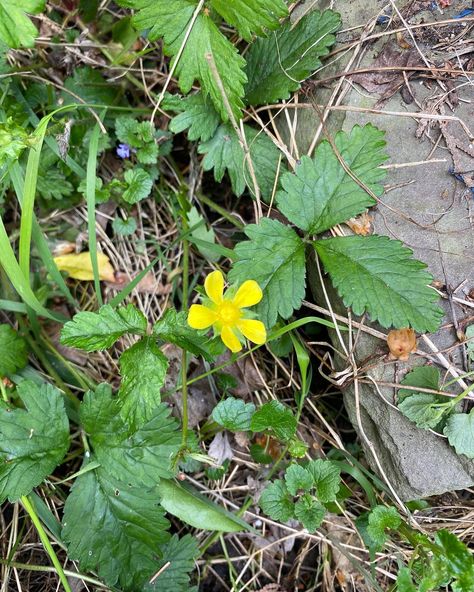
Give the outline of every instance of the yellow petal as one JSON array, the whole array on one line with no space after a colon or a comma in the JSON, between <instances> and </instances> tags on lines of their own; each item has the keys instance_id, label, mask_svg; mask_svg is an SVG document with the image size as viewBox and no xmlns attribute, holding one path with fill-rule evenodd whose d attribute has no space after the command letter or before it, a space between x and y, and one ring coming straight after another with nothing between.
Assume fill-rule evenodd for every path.
<instances>
[{"instance_id":1,"label":"yellow petal","mask_svg":"<svg viewBox=\"0 0 474 592\"><path fill-rule=\"evenodd\" d=\"M216 319L216 315L214 311L205 306L201 305L193 304L190 308L188 316L188 323L192 328L197 329L205 329L209 327L214 323Z\"/></svg>"},{"instance_id":2,"label":"yellow petal","mask_svg":"<svg viewBox=\"0 0 474 592\"><path fill-rule=\"evenodd\" d=\"M234 353L238 352L242 349L242 345L232 329L226 326L224 326L221 333L221 338L225 345Z\"/></svg>"},{"instance_id":3,"label":"yellow petal","mask_svg":"<svg viewBox=\"0 0 474 592\"><path fill-rule=\"evenodd\" d=\"M239 308L249 307L254 305L261 301L262 297L262 291L260 287L256 281L252 280L247 280L240 286L232 302Z\"/></svg>"},{"instance_id":4,"label":"yellow petal","mask_svg":"<svg viewBox=\"0 0 474 592\"><path fill-rule=\"evenodd\" d=\"M90 252L83 252L79 254L72 253L53 258L59 271L64 271L68 273L70 278L87 281L94 279ZM104 253L98 252L97 257L99 272L99 278L106 281L115 282L114 270L108 258Z\"/></svg>"},{"instance_id":5,"label":"yellow petal","mask_svg":"<svg viewBox=\"0 0 474 592\"><path fill-rule=\"evenodd\" d=\"M223 274L219 271L214 271L206 277L204 285L206 293L211 300L216 304L218 304L223 301L224 281Z\"/></svg>"},{"instance_id":6,"label":"yellow petal","mask_svg":"<svg viewBox=\"0 0 474 592\"><path fill-rule=\"evenodd\" d=\"M251 341L256 344L261 345L265 343L266 339L266 330L264 325L261 321L249 319L243 319L239 321L237 326L244 336Z\"/></svg>"}]
</instances>

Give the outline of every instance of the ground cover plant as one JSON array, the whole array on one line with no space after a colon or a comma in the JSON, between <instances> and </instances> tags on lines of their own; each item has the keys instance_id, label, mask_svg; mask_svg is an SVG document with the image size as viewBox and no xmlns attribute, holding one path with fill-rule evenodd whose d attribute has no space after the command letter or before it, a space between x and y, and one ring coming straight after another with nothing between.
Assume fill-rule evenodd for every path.
<instances>
[{"instance_id":1,"label":"ground cover plant","mask_svg":"<svg viewBox=\"0 0 474 592\"><path fill-rule=\"evenodd\" d=\"M0 5L0 472L2 590L107 590L128 592L173 590L396 590L406 592L448 589L457 592L474 591L474 562L467 544L447 527L430 528L416 520L417 513L432 510L429 501L402 502L385 481L368 467L332 382L321 380L317 367L327 369L328 331L336 331L344 344L352 323L338 321L331 307L316 314L307 306L309 269L318 269L321 290L331 285L351 315L364 318L386 331L391 356L404 360L416 347L415 334L436 333L444 315L426 266L398 239L352 230L383 197L388 157L384 129L370 123L331 133L321 121L326 136L307 154L295 154L284 140L273 107L284 107L336 52L341 15L332 8L297 13L298 3L279 0L175 0L65 1L58 3L31 0ZM453 396L436 366L421 365L402 377L397 408L419 427L443 435L459 455L474 459L474 411L465 412L473 384Z\"/></svg>"}]
</instances>

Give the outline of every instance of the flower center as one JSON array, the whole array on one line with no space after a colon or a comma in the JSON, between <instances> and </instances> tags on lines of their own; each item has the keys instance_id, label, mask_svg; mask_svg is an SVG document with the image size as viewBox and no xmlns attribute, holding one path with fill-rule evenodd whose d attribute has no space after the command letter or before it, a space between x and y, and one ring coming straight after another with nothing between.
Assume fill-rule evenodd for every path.
<instances>
[{"instance_id":1,"label":"flower center","mask_svg":"<svg viewBox=\"0 0 474 592\"><path fill-rule=\"evenodd\" d=\"M241 316L239 308L231 302L225 301L219 305L217 313L219 318L223 325L231 326L236 324L240 317Z\"/></svg>"}]
</instances>

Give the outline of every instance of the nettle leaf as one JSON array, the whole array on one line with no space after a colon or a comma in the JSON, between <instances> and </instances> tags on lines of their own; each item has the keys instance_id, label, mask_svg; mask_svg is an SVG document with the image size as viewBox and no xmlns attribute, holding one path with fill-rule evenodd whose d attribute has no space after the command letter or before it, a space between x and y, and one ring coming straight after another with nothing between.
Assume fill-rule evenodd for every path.
<instances>
[{"instance_id":1,"label":"nettle leaf","mask_svg":"<svg viewBox=\"0 0 474 592\"><path fill-rule=\"evenodd\" d=\"M169 363L167 357L162 353L152 337L145 337L124 352L121 356L119 362L122 379L118 395L121 405L120 413L124 421L135 427L142 425L152 418L161 401L160 390L164 384Z\"/></svg>"},{"instance_id":2,"label":"nettle leaf","mask_svg":"<svg viewBox=\"0 0 474 592\"><path fill-rule=\"evenodd\" d=\"M149 196L153 186L153 181L149 173L140 168L134 168L125 172L124 177L126 183L126 187L121 197L129 204L135 204Z\"/></svg>"},{"instance_id":3,"label":"nettle leaf","mask_svg":"<svg viewBox=\"0 0 474 592\"><path fill-rule=\"evenodd\" d=\"M27 495L49 475L63 459L69 447L69 424L60 390L46 383L40 385L26 379L17 386L17 391L26 409L18 408L14 409L4 402L0 403L0 504L7 498L12 502L18 500L22 495Z\"/></svg>"},{"instance_id":4,"label":"nettle leaf","mask_svg":"<svg viewBox=\"0 0 474 592\"><path fill-rule=\"evenodd\" d=\"M262 432L267 430L271 430L277 438L284 441L289 440L293 437L296 431L297 421L290 408L285 406L280 401L274 400L261 406L253 415L251 419L250 425L252 432Z\"/></svg>"},{"instance_id":5,"label":"nettle leaf","mask_svg":"<svg viewBox=\"0 0 474 592\"><path fill-rule=\"evenodd\" d=\"M123 590L131 592L140 588L156 571L157 546L168 541L170 536L166 530L170 527L160 503L160 496L156 487L147 488L112 478L105 468L100 467L80 475L75 481L64 507L63 528L62 535L68 546L69 558L79 561L82 572L93 571L111 587L118 583Z\"/></svg>"},{"instance_id":6,"label":"nettle leaf","mask_svg":"<svg viewBox=\"0 0 474 592\"><path fill-rule=\"evenodd\" d=\"M220 117L213 105L202 93L197 93L182 100L182 105L183 111L174 117L171 121L169 127L170 131L176 134L187 130L188 140L193 141L199 140L205 142L213 137L220 123Z\"/></svg>"},{"instance_id":7,"label":"nettle leaf","mask_svg":"<svg viewBox=\"0 0 474 592\"><path fill-rule=\"evenodd\" d=\"M394 326L399 329L410 326L415 330L421 332L435 332L439 326L444 313L435 302L439 299L429 285L433 277L425 271L426 265L412 257L412 251L397 241L384 236L373 235L368 237L356 236L339 237L316 241L315 247L334 285L343 299L345 306L350 307L357 316L367 311L373 321L377 321L384 327Z\"/></svg>"},{"instance_id":8,"label":"nettle leaf","mask_svg":"<svg viewBox=\"0 0 474 592\"><path fill-rule=\"evenodd\" d=\"M306 466L307 471L311 474L318 499L324 503L330 502L336 500L341 483L339 467L330 461L321 459L317 459L309 462Z\"/></svg>"},{"instance_id":9,"label":"nettle leaf","mask_svg":"<svg viewBox=\"0 0 474 592\"><path fill-rule=\"evenodd\" d=\"M112 346L119 338L128 333L142 335L146 334L147 321L144 315L137 309L132 304L115 309L109 305L105 305L96 312L90 312L86 311L76 314L73 319L65 324L61 333L61 344L89 351L103 350Z\"/></svg>"},{"instance_id":10,"label":"nettle leaf","mask_svg":"<svg viewBox=\"0 0 474 592\"><path fill-rule=\"evenodd\" d=\"M313 485L313 477L309 471L300 465L296 464L291 464L285 472L285 480L287 489L291 495L296 496L300 490L309 491Z\"/></svg>"},{"instance_id":11,"label":"nettle leaf","mask_svg":"<svg viewBox=\"0 0 474 592\"><path fill-rule=\"evenodd\" d=\"M294 230L276 220L263 218L258 225L252 224L246 226L245 231L250 240L238 243L234 250L236 257L233 267L228 275L231 282L242 283L248 279L255 279L264 292L264 297L256 309L259 317L269 328L275 324L279 315L285 319L289 318L295 309L300 307L305 294L305 245Z\"/></svg>"},{"instance_id":12,"label":"nettle leaf","mask_svg":"<svg viewBox=\"0 0 474 592\"><path fill-rule=\"evenodd\" d=\"M318 234L362 212L367 208L376 204L375 200L353 180L343 167L328 141L323 141L318 147L313 158L303 155L294 173L285 173L280 180L283 190L277 193L276 198L279 210L294 224L310 234ZM360 181L378 195L383 194L383 187L380 183L387 173L379 167L386 159L384 133L369 123L363 127L356 125L350 133L338 132L335 137L335 144L344 163Z\"/></svg>"},{"instance_id":13,"label":"nettle leaf","mask_svg":"<svg viewBox=\"0 0 474 592\"><path fill-rule=\"evenodd\" d=\"M85 396L80 409L81 422L89 436L96 458L107 470L115 478L136 484L140 483L146 486L153 486L162 478L173 477L172 458L179 448L181 439L176 420L169 417L170 409L163 404L157 406L150 420L142 425L131 425L120 415L120 405L113 396L111 388L107 385L100 385L95 392L89 391Z\"/></svg>"},{"instance_id":14,"label":"nettle leaf","mask_svg":"<svg viewBox=\"0 0 474 592\"><path fill-rule=\"evenodd\" d=\"M288 22L267 38L263 39L257 39L251 46L246 55L247 64L246 71L248 82L245 91L248 102L253 105L272 103L281 99L286 99L290 97L291 93L299 89L301 83L313 73L321 64L320 57L327 55L330 47L335 43L335 32L340 28L341 20L339 13L329 10L323 12L313 11L305 15L295 24Z\"/></svg>"},{"instance_id":15,"label":"nettle leaf","mask_svg":"<svg viewBox=\"0 0 474 592\"><path fill-rule=\"evenodd\" d=\"M379 505L372 509L369 515L368 522L367 531L369 535L378 549L382 549L387 539L386 530L389 529L395 530L401 525L401 519L399 514L395 507L390 507Z\"/></svg>"},{"instance_id":16,"label":"nettle leaf","mask_svg":"<svg viewBox=\"0 0 474 592\"><path fill-rule=\"evenodd\" d=\"M197 356L201 356L208 361L212 361L219 352L218 348L220 347L216 340L210 338L206 335L191 328L187 322L187 316L185 312L178 313L175 309L168 309L161 318L155 325L153 329L154 335L163 341L172 343L188 351Z\"/></svg>"},{"instance_id":17,"label":"nettle leaf","mask_svg":"<svg viewBox=\"0 0 474 592\"><path fill-rule=\"evenodd\" d=\"M474 458L474 408L468 413L455 413L449 416L449 417L444 428L444 435L447 436L449 442L454 448L458 454L462 454L470 458Z\"/></svg>"},{"instance_id":18,"label":"nettle leaf","mask_svg":"<svg viewBox=\"0 0 474 592\"><path fill-rule=\"evenodd\" d=\"M37 14L41 12L45 9L45 0L3 0L0 3L0 40L10 48L33 47L35 39L38 33L36 28L25 13L30 14Z\"/></svg>"},{"instance_id":19,"label":"nettle leaf","mask_svg":"<svg viewBox=\"0 0 474 592\"><path fill-rule=\"evenodd\" d=\"M294 504L284 482L280 480L275 480L264 489L260 497L259 504L263 512L264 512L274 520L283 522L287 522L293 515L294 511Z\"/></svg>"},{"instance_id":20,"label":"nettle leaf","mask_svg":"<svg viewBox=\"0 0 474 592\"><path fill-rule=\"evenodd\" d=\"M255 405L252 403L246 403L241 399L230 397L217 404L212 413L212 417L218 424L231 431L250 431L250 424L251 418L255 411Z\"/></svg>"},{"instance_id":21,"label":"nettle leaf","mask_svg":"<svg viewBox=\"0 0 474 592\"><path fill-rule=\"evenodd\" d=\"M211 5L224 19L228 23L235 27L241 36L247 41L251 41L253 33L260 36L265 35L265 29L275 30L279 27L279 19L287 16L288 12L286 5L282 0L234 0L230 2L227 0L211 0Z\"/></svg>"},{"instance_id":22,"label":"nettle leaf","mask_svg":"<svg viewBox=\"0 0 474 592\"><path fill-rule=\"evenodd\" d=\"M6 324L0 324L0 377L4 377L9 376L26 366L28 359L27 346L25 341L13 328Z\"/></svg>"},{"instance_id":23,"label":"nettle leaf","mask_svg":"<svg viewBox=\"0 0 474 592\"><path fill-rule=\"evenodd\" d=\"M326 508L316 500L308 496L302 496L295 504L294 512L296 517L309 532L313 532L317 530L321 524L326 513Z\"/></svg>"},{"instance_id":24,"label":"nettle leaf","mask_svg":"<svg viewBox=\"0 0 474 592\"><path fill-rule=\"evenodd\" d=\"M233 191L236 196L241 196L247 186L253 196L255 190L247 159L238 137L234 130L228 123L220 126L212 139L199 145L198 152L205 155L201 165L205 171L214 169L214 178L220 183L227 169L231 182ZM267 200L271 198L279 166L280 154L278 149L266 134L249 126L243 125L244 131L256 179L263 199Z\"/></svg>"},{"instance_id":25,"label":"nettle leaf","mask_svg":"<svg viewBox=\"0 0 474 592\"><path fill-rule=\"evenodd\" d=\"M186 94L190 91L195 81L199 80L204 94L210 96L222 119L226 121L228 116L217 81L207 56L211 55L234 115L237 119L241 119L241 109L245 106L242 100L246 78L243 68L246 62L239 54L237 48L221 33L211 17L208 10L203 10L197 17L176 66L175 73L178 79L180 90ZM156 0L152 3L148 0L122 0L122 4L133 8L137 11L133 19L134 25L141 30L148 30L148 38L153 41L163 36L165 55L172 56L171 67L175 64L176 57L181 47L197 5L197 0L175 0L171 3L167 0Z\"/></svg>"},{"instance_id":26,"label":"nettle leaf","mask_svg":"<svg viewBox=\"0 0 474 592\"><path fill-rule=\"evenodd\" d=\"M189 591L189 574L194 570L194 561L199 555L199 549L198 544L195 538L188 534L180 538L175 534L168 542L161 546L160 551L161 556L159 560L155 565L155 573L169 563L169 564L154 581L153 584L146 584L144 588L144 592L187 592Z\"/></svg>"}]
</instances>

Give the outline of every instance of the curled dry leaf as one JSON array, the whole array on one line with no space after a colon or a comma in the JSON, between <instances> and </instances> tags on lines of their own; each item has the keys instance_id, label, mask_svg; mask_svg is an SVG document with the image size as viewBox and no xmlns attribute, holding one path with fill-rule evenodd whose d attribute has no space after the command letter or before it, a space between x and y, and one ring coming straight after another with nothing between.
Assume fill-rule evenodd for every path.
<instances>
[{"instance_id":1,"label":"curled dry leaf","mask_svg":"<svg viewBox=\"0 0 474 592\"><path fill-rule=\"evenodd\" d=\"M135 289L140 293L147 293L159 295L168 295L172 290L172 284L164 284L157 282L153 272L148 272L137 285ZM128 274L124 272L118 271L115 275L114 281L109 284L110 287L119 290L121 289L131 281Z\"/></svg>"},{"instance_id":2,"label":"curled dry leaf","mask_svg":"<svg viewBox=\"0 0 474 592\"><path fill-rule=\"evenodd\" d=\"M372 228L373 217L367 212L365 212L359 216L351 218L346 222L347 225L355 234L365 236L372 234L373 229Z\"/></svg>"},{"instance_id":3,"label":"curled dry leaf","mask_svg":"<svg viewBox=\"0 0 474 592\"><path fill-rule=\"evenodd\" d=\"M71 253L75 251L76 247L75 243L67 241L59 241L54 244L52 251L54 257L57 257Z\"/></svg>"},{"instance_id":4,"label":"curled dry leaf","mask_svg":"<svg viewBox=\"0 0 474 592\"><path fill-rule=\"evenodd\" d=\"M94 279L94 277L90 252L84 252L77 254L72 253L53 258L59 270L67 272L70 278L85 281L89 281ZM98 253L97 256L100 280L113 282L115 272L107 256L103 253Z\"/></svg>"},{"instance_id":5,"label":"curled dry leaf","mask_svg":"<svg viewBox=\"0 0 474 592\"><path fill-rule=\"evenodd\" d=\"M391 359L398 359L404 361L409 360L409 354L415 351L417 344L415 332L409 328L404 328L390 331L387 337L387 342L390 352Z\"/></svg>"}]
</instances>

